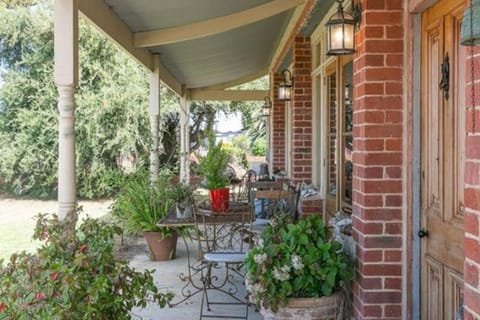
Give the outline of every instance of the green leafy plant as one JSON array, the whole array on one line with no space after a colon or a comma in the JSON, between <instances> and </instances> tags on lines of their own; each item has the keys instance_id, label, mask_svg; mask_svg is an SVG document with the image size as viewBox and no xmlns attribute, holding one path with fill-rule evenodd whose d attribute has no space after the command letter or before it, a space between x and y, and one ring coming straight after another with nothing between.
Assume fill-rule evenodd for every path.
<instances>
[{"instance_id":1,"label":"green leafy plant","mask_svg":"<svg viewBox=\"0 0 480 320\"><path fill-rule=\"evenodd\" d=\"M185 201L189 202L193 202L194 200L193 191L192 187L183 183L177 183L173 188L173 199L176 203L180 203Z\"/></svg>"},{"instance_id":2,"label":"green leafy plant","mask_svg":"<svg viewBox=\"0 0 480 320\"><path fill-rule=\"evenodd\" d=\"M206 181L206 188L210 190L223 189L229 185L229 179L227 175L227 168L231 160L231 153L223 147L222 143L215 144L215 140L213 134L208 134L208 151L206 156L200 158L199 169L199 173Z\"/></svg>"},{"instance_id":3,"label":"green leafy plant","mask_svg":"<svg viewBox=\"0 0 480 320\"><path fill-rule=\"evenodd\" d=\"M157 226L158 221L162 218L166 216L175 203L173 187L170 181L170 175L167 171L160 172L157 181L153 184L150 183L147 170L138 170L126 183L115 200L112 207L112 214L124 223L126 230L135 233L142 231L151 231L160 232L164 238L171 235L175 230L171 228Z\"/></svg>"},{"instance_id":4,"label":"green leafy plant","mask_svg":"<svg viewBox=\"0 0 480 320\"><path fill-rule=\"evenodd\" d=\"M260 306L261 304L275 312L279 307L287 303L288 298L311 297L331 296L336 289L340 288L341 282L352 279L352 269L349 261L343 252L340 243L330 240L330 232L317 214L299 220L296 224L290 222L290 218L284 214L270 220L271 224L265 228L261 238L255 248L249 251L246 259L247 277L247 288L250 294L250 300Z\"/></svg>"},{"instance_id":5,"label":"green leafy plant","mask_svg":"<svg viewBox=\"0 0 480 320\"><path fill-rule=\"evenodd\" d=\"M114 235L121 233L121 229L92 219L85 219L74 234L65 233L65 227L55 216L39 215L33 238L44 242L34 255L24 252L12 255L8 264L4 267L0 266L0 319L49 319L53 320L70 319L130 319L130 311L135 307L145 307L148 302L154 302L163 307L174 296L169 292L160 293L154 283L151 271L138 272L128 266L127 262L119 262L115 260L113 252L114 244Z\"/></svg>"},{"instance_id":6,"label":"green leafy plant","mask_svg":"<svg viewBox=\"0 0 480 320\"><path fill-rule=\"evenodd\" d=\"M252 146L252 154L256 156L265 156L266 154L266 148L267 146L266 137L262 137L255 139Z\"/></svg>"}]
</instances>

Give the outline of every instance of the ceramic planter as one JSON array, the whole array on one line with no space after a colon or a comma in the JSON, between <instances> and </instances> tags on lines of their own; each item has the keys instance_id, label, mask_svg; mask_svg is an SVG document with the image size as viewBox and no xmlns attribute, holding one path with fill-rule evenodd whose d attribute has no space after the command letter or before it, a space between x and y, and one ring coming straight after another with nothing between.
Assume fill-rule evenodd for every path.
<instances>
[{"instance_id":1,"label":"ceramic planter","mask_svg":"<svg viewBox=\"0 0 480 320\"><path fill-rule=\"evenodd\" d=\"M193 211L192 206L191 204L187 202L188 203L180 203L176 205L176 215L178 219L186 219L191 217Z\"/></svg>"},{"instance_id":2,"label":"ceramic planter","mask_svg":"<svg viewBox=\"0 0 480 320\"><path fill-rule=\"evenodd\" d=\"M228 210L229 208L229 188L225 188L221 189L218 189L210 190L210 196L211 210L214 212L223 212Z\"/></svg>"},{"instance_id":3,"label":"ceramic planter","mask_svg":"<svg viewBox=\"0 0 480 320\"><path fill-rule=\"evenodd\" d=\"M260 312L263 316L264 320L282 320L286 319L293 320L335 320L340 308L343 297L342 293L338 291L331 296L318 298L289 298L286 306L279 307L278 311L274 313L268 309L261 308Z\"/></svg>"},{"instance_id":4,"label":"ceramic planter","mask_svg":"<svg viewBox=\"0 0 480 320\"><path fill-rule=\"evenodd\" d=\"M176 251L176 247L178 235L174 233L169 237L164 238L160 232L144 232L144 237L147 243L148 248L150 253L151 260L156 261L163 261L170 260L175 258Z\"/></svg>"}]
</instances>

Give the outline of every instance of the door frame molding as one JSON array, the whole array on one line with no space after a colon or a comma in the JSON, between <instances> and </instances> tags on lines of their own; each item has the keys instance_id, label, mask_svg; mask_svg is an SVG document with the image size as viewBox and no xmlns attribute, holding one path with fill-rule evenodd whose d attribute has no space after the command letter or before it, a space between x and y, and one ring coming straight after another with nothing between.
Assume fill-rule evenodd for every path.
<instances>
[{"instance_id":1,"label":"door frame molding","mask_svg":"<svg viewBox=\"0 0 480 320\"><path fill-rule=\"evenodd\" d=\"M420 319L421 311L421 242L417 235L421 227L421 62L422 36L418 37L413 37L412 42L413 59L412 64L413 68L412 95L412 111L413 121L412 125L413 137L412 182L412 242L412 319ZM413 26L413 34L421 34L421 14L412 14Z\"/></svg>"}]
</instances>

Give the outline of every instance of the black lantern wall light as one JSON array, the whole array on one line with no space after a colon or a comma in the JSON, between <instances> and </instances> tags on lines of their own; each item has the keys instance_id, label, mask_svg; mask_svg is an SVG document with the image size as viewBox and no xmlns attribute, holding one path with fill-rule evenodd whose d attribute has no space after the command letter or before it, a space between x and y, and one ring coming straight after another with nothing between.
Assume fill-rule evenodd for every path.
<instances>
[{"instance_id":1,"label":"black lantern wall light","mask_svg":"<svg viewBox=\"0 0 480 320\"><path fill-rule=\"evenodd\" d=\"M262 107L262 116L265 117L269 117L271 112L271 109L272 105L269 97L267 95L264 99L264 103Z\"/></svg>"},{"instance_id":2,"label":"black lantern wall light","mask_svg":"<svg viewBox=\"0 0 480 320\"><path fill-rule=\"evenodd\" d=\"M278 90L278 100L281 101L290 101L291 99L292 93L292 89L294 84L294 80L291 73L288 69L282 70L283 80L280 84Z\"/></svg>"},{"instance_id":3,"label":"black lantern wall light","mask_svg":"<svg viewBox=\"0 0 480 320\"><path fill-rule=\"evenodd\" d=\"M343 5L344 0L336 0L338 4L337 11L334 15L332 15L326 24L327 30L327 55L347 55L355 53L355 31L361 20L361 11L362 9L360 4L355 4L353 0L351 2L352 12L350 13L345 12Z\"/></svg>"}]
</instances>

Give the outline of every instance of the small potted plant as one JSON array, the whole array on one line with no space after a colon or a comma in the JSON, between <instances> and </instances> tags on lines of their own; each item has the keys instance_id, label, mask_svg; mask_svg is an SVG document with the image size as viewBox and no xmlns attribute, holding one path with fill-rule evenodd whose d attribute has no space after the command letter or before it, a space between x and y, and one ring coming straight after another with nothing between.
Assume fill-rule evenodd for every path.
<instances>
[{"instance_id":1,"label":"small potted plant","mask_svg":"<svg viewBox=\"0 0 480 320\"><path fill-rule=\"evenodd\" d=\"M119 196L114 200L112 214L124 223L126 229L132 233L144 232L143 233L149 249L151 259L156 261L169 260L175 258L177 240L178 236L175 229L167 227L159 227L157 224L161 218L166 216L175 203L169 174L165 172L160 173L156 182L152 184L149 180L148 173L144 170L136 173L135 177L129 179L120 192Z\"/></svg>"},{"instance_id":2,"label":"small potted plant","mask_svg":"<svg viewBox=\"0 0 480 320\"><path fill-rule=\"evenodd\" d=\"M173 198L175 202L176 208L176 214L178 219L184 219L188 218L192 216L193 208L192 209L194 199L193 194L193 190L190 186L183 183L178 183L173 190Z\"/></svg>"},{"instance_id":3,"label":"small potted plant","mask_svg":"<svg viewBox=\"0 0 480 320\"><path fill-rule=\"evenodd\" d=\"M227 174L227 169L232 157L229 151L222 147L222 143L215 144L214 136L211 133L208 137L208 151L205 157L200 157L199 170L200 175L205 179L206 187L210 192L211 211L220 212L228 210L229 206L229 190L228 186L230 182Z\"/></svg>"},{"instance_id":4,"label":"small potted plant","mask_svg":"<svg viewBox=\"0 0 480 320\"><path fill-rule=\"evenodd\" d=\"M266 227L256 247L250 250L246 259L247 276L246 274L247 289L250 295L250 300L258 306L265 319L286 319L298 313L300 308L304 318L308 318L307 314L315 314L314 319L334 319L344 299L342 285L352 279L353 269L349 260L343 252L340 243L331 240L329 231L318 215L313 215L300 219L295 225L286 214L272 219L270 225Z\"/></svg>"}]
</instances>

